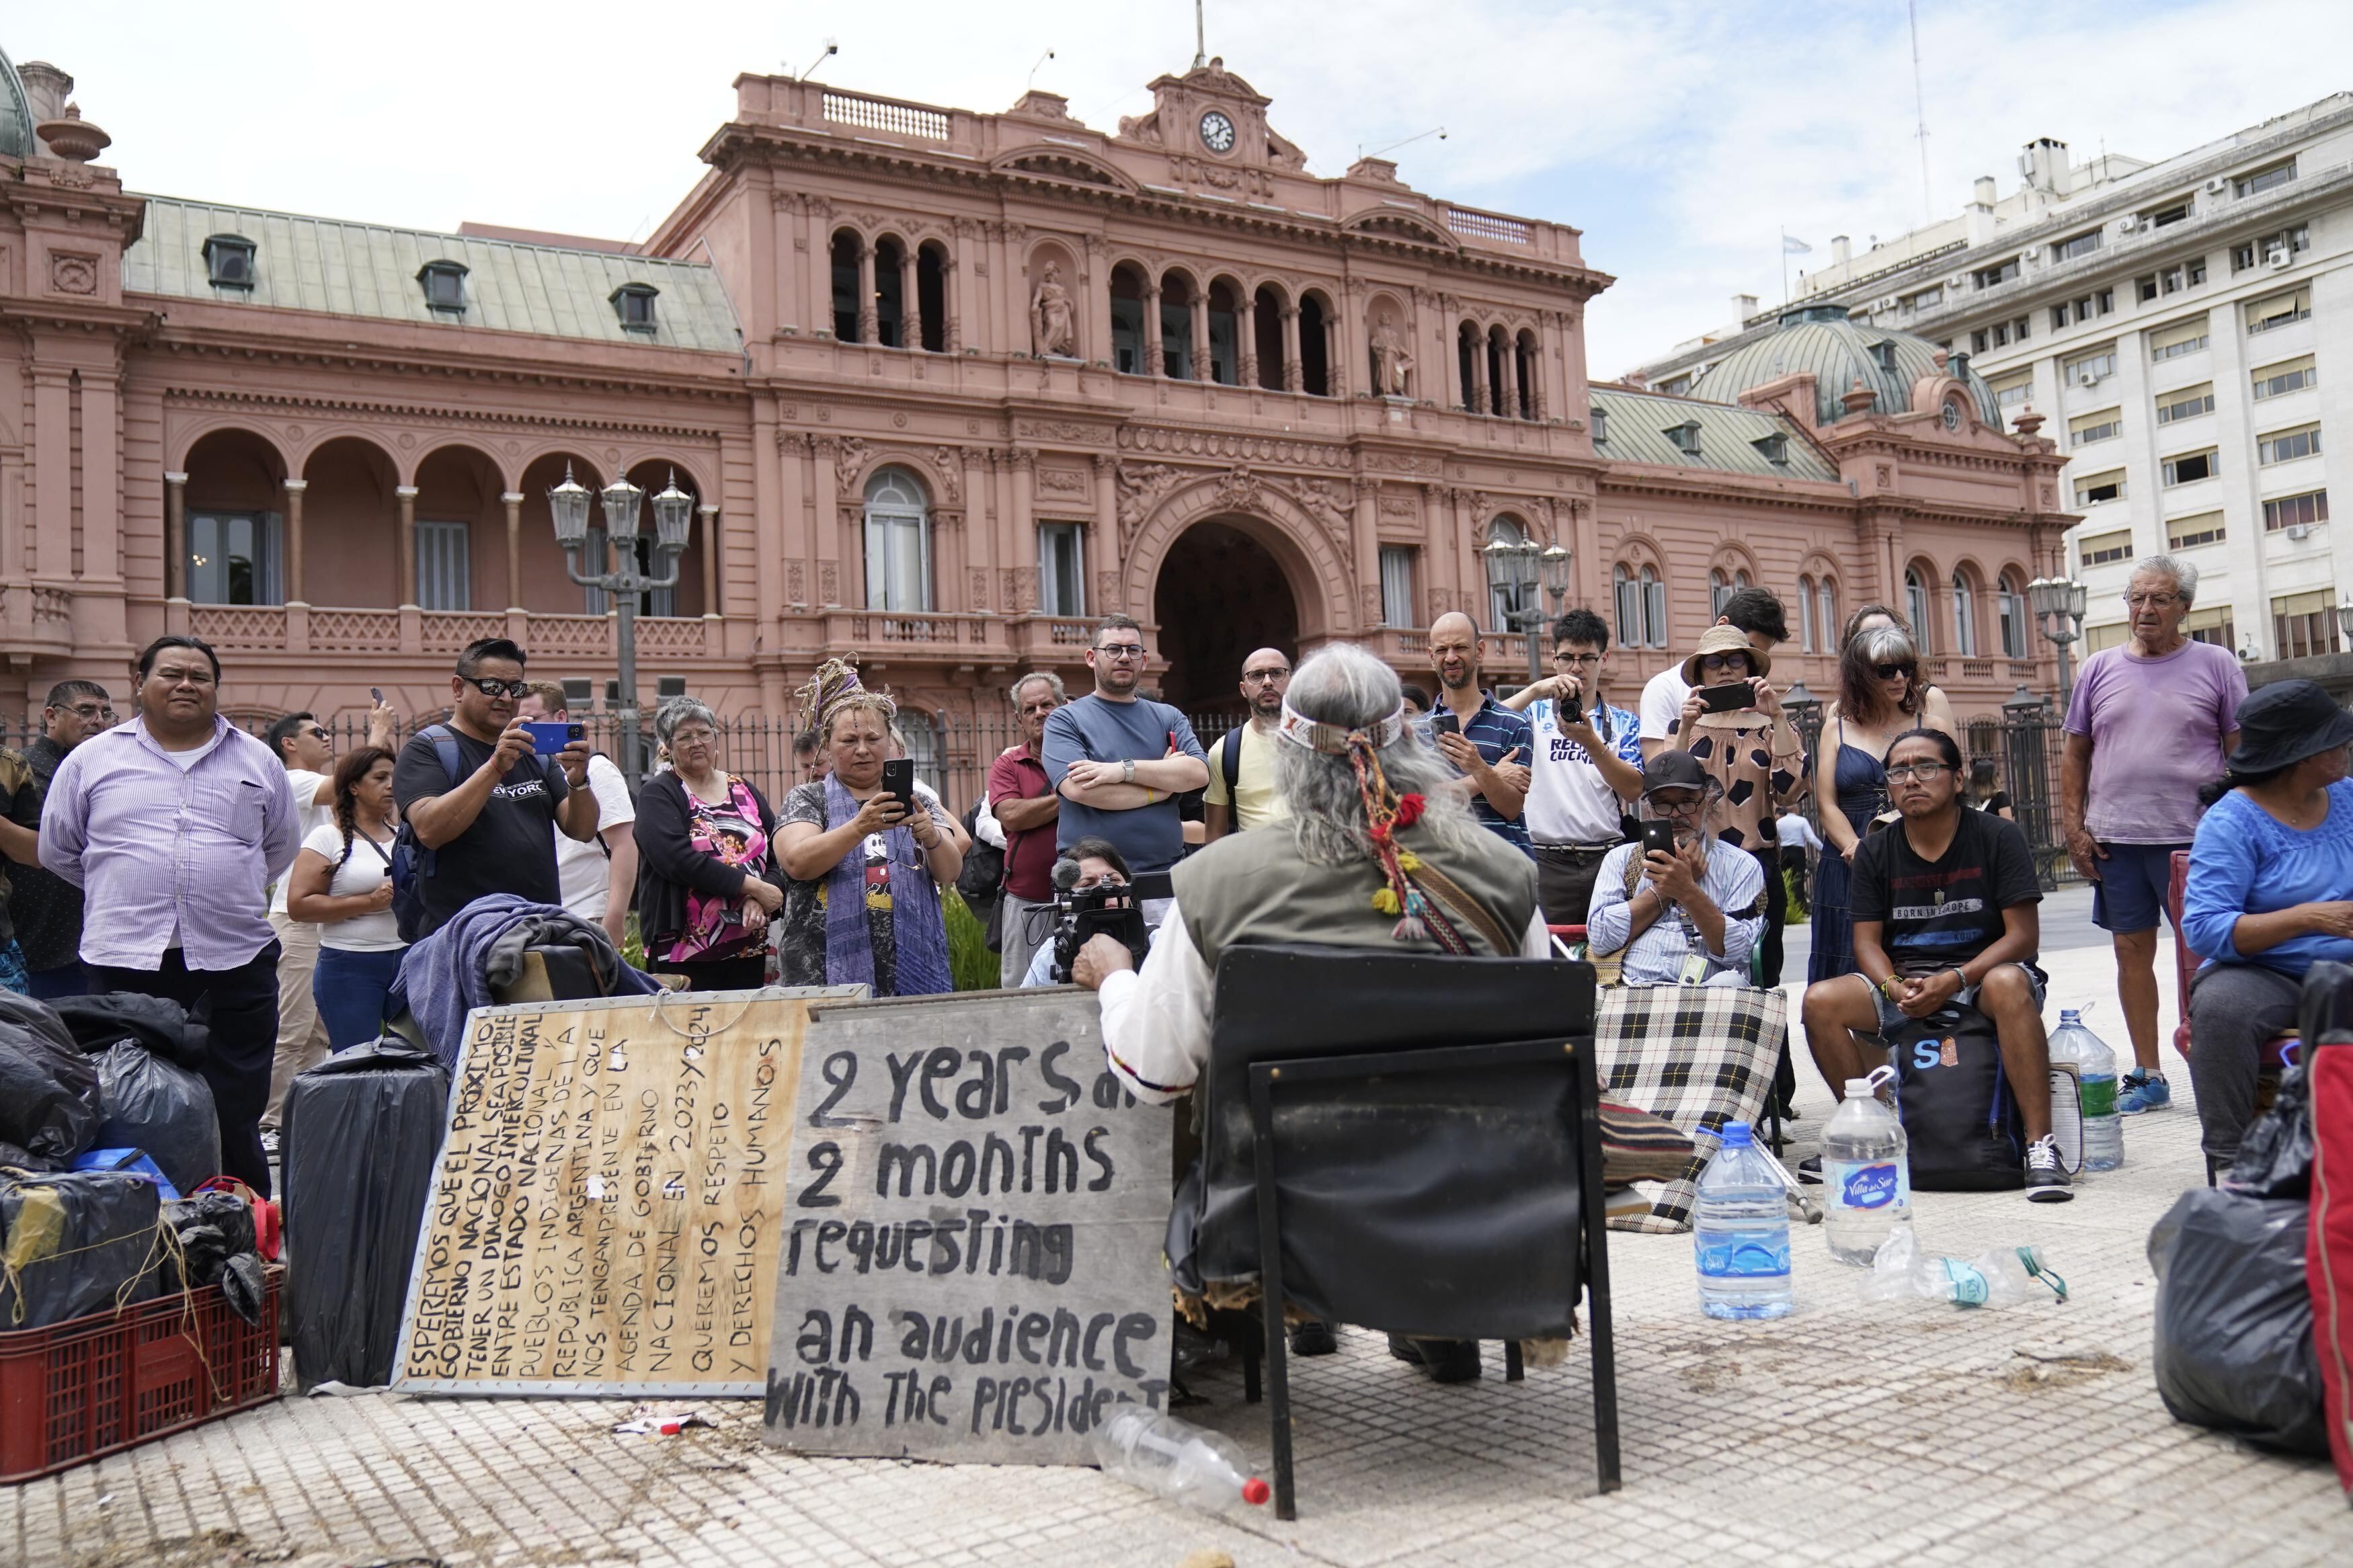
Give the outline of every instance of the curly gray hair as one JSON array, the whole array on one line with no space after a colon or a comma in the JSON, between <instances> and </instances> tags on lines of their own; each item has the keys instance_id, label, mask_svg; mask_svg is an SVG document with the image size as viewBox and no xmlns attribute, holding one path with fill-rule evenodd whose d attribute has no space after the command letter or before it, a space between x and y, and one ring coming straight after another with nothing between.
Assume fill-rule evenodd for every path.
<instances>
[{"instance_id":1,"label":"curly gray hair","mask_svg":"<svg viewBox=\"0 0 2353 1568\"><path fill-rule=\"evenodd\" d=\"M688 696L669 698L660 704L654 720L654 731L658 742L668 747L677 729L690 721L698 720L716 732L718 725L712 710L700 700Z\"/></svg>"},{"instance_id":2,"label":"curly gray hair","mask_svg":"<svg viewBox=\"0 0 2353 1568\"><path fill-rule=\"evenodd\" d=\"M1375 855L1357 781L1348 758L1318 752L1286 741L1276 747L1276 785L1291 814L1291 829L1303 857L1319 864L1336 867L1361 865ZM1351 644L1333 644L1310 656L1292 676L1285 704L1311 721L1351 730L1367 727L1398 711L1403 692L1398 675L1374 655ZM1391 789L1399 795L1419 793L1426 800L1419 828L1431 846L1460 849L1482 831L1464 799L1451 786L1457 778L1452 766L1424 742L1415 726L1409 724L1398 741L1376 753Z\"/></svg>"}]
</instances>

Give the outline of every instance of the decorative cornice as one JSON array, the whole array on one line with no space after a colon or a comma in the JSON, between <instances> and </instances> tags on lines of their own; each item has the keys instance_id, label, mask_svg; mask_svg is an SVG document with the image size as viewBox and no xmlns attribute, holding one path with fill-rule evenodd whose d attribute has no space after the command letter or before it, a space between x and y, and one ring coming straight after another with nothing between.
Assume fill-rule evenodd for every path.
<instances>
[{"instance_id":1,"label":"decorative cornice","mask_svg":"<svg viewBox=\"0 0 2353 1568\"><path fill-rule=\"evenodd\" d=\"M280 394L165 384L160 394L166 401L193 402L227 407L427 422L491 428L511 427L587 431L722 444L727 432L645 422L582 416L538 416L509 412Z\"/></svg>"}]
</instances>

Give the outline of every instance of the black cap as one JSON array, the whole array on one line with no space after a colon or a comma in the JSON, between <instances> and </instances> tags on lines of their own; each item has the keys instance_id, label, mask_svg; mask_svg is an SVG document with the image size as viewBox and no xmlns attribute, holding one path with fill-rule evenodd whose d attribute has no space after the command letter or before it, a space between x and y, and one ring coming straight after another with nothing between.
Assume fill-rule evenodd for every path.
<instances>
[{"instance_id":1,"label":"black cap","mask_svg":"<svg viewBox=\"0 0 2353 1568\"><path fill-rule=\"evenodd\" d=\"M1700 762L1686 752L1670 747L1661 752L1643 764L1643 794L1663 787L1705 789L1711 781Z\"/></svg>"},{"instance_id":2,"label":"black cap","mask_svg":"<svg viewBox=\"0 0 2353 1568\"><path fill-rule=\"evenodd\" d=\"M2238 710L2239 745L2226 760L2232 772L2243 774L2273 772L2353 742L2353 717L2317 683L2306 679L2292 679L2266 685L2249 695Z\"/></svg>"}]
</instances>

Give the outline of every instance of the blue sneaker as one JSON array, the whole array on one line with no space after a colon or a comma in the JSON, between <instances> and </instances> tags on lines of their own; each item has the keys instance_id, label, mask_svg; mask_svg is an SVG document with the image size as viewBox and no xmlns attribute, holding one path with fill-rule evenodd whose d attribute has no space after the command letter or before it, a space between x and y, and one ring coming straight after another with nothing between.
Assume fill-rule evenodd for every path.
<instances>
[{"instance_id":1,"label":"blue sneaker","mask_svg":"<svg viewBox=\"0 0 2353 1568\"><path fill-rule=\"evenodd\" d=\"M2171 1101L2169 1085L2161 1073L2154 1074L2145 1069L2136 1069L2126 1074L2120 1081L2116 1108L2120 1115L2133 1115L2169 1108Z\"/></svg>"}]
</instances>

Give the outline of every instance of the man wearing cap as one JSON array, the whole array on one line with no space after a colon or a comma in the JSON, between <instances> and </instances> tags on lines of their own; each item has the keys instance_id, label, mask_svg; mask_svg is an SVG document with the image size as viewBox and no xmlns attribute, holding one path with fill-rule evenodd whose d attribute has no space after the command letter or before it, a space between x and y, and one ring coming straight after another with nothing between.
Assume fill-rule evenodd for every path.
<instances>
[{"instance_id":1,"label":"man wearing cap","mask_svg":"<svg viewBox=\"0 0 2353 1568\"><path fill-rule=\"evenodd\" d=\"M2234 1163L2242 1131L2253 1117L2263 1048L2275 1035L2295 1030L2305 976L2317 961L2353 962L2353 784L2346 781L2353 721L2320 686L2306 679L2264 686L2237 709L2238 738L2216 798L2196 826L2180 935L2205 960L2191 990L2189 1061L2205 1153L2220 1168Z\"/></svg>"},{"instance_id":2,"label":"man wearing cap","mask_svg":"<svg viewBox=\"0 0 2353 1568\"><path fill-rule=\"evenodd\" d=\"M1675 829L1675 852L1647 850L1637 842L1611 849L1596 878L1587 924L1591 951L1600 957L1622 952L1621 981L1626 984L1747 984L1751 952L1765 922L1757 910L1765 879L1756 857L1728 848L1714 832L1723 791L1692 755L1672 749L1651 759L1642 771L1641 813L1645 822L1671 822Z\"/></svg>"}]
</instances>

